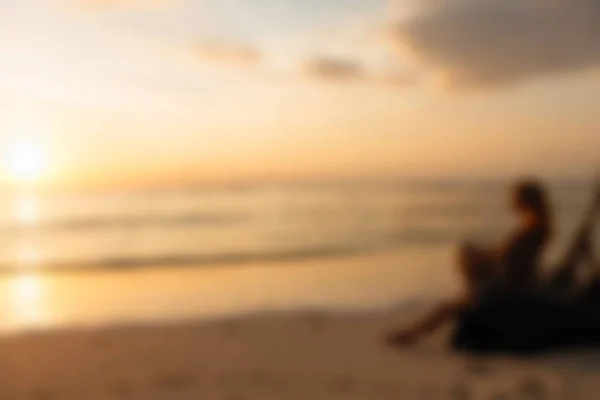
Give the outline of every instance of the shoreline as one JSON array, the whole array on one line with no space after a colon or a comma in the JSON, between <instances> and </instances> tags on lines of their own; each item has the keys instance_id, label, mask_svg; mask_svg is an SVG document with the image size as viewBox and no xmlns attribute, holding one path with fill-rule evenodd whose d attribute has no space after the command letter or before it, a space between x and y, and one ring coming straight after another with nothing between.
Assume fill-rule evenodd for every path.
<instances>
[{"instance_id":1,"label":"shoreline","mask_svg":"<svg viewBox=\"0 0 600 400\"><path fill-rule=\"evenodd\" d=\"M236 255L209 257L204 257L200 255L183 255L146 258L120 258L83 262L83 261L24 264L14 263L0 264L0 280L13 275L25 272L34 272L38 274L78 274L112 272L121 273L150 270L174 269L178 270L199 268L205 270L225 268L242 268L249 265L279 266L283 263L319 263L331 261L350 260L356 257L377 257L377 255L399 251L393 248L366 250L355 248L331 248L329 249L320 249L283 252L270 254L246 255Z\"/></svg>"},{"instance_id":2,"label":"shoreline","mask_svg":"<svg viewBox=\"0 0 600 400\"><path fill-rule=\"evenodd\" d=\"M101 326L128 323L165 322L202 319L212 317L269 312L290 312L307 309L323 309L329 311L354 311L382 309L419 298L434 297L452 289L454 278L451 270L439 266L447 256L444 252L423 254L418 248L411 252L389 252L371 256L320 260L238 264L209 268L162 267L149 269L103 270L87 274L79 272L57 274L26 270L14 275L0 277L0 331L13 331L44 328L57 328L81 325ZM431 278L434 274L437 278L433 283Z\"/></svg>"},{"instance_id":3,"label":"shoreline","mask_svg":"<svg viewBox=\"0 0 600 400\"><path fill-rule=\"evenodd\" d=\"M444 400L595 400L600 389L600 354L560 354L524 359L497 356L484 358L455 353L447 346L448 331L442 331L414 348L396 349L383 345L384 334L419 314L432 298L453 289L454 270L447 267L448 251L427 254L416 248L414 252L393 252L372 256L313 261L255 263L214 268L182 268L136 269L89 274L40 274L24 271L22 275L0 280L0 389L0 398L14 400L82 399L195 400L369 399Z\"/></svg>"}]
</instances>

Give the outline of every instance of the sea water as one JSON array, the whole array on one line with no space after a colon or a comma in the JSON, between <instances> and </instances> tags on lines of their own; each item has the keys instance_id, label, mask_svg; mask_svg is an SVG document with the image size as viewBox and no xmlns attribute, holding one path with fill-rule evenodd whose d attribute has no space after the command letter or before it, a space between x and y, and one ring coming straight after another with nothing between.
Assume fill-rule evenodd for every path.
<instances>
[{"instance_id":1,"label":"sea water","mask_svg":"<svg viewBox=\"0 0 600 400\"><path fill-rule=\"evenodd\" d=\"M463 240L493 243L501 239L516 222L510 208L508 183L497 181L387 181L274 183L58 193L6 193L1 197L0 218L0 329L92 323L129 322L189 318L203 315L307 307L356 309L399 302L427 292L430 296L456 286L453 270L453 249ZM557 235L547 255L549 264L559 255L583 217L591 196L591 185L582 182L564 181L548 185L556 217Z\"/></svg>"}]
</instances>

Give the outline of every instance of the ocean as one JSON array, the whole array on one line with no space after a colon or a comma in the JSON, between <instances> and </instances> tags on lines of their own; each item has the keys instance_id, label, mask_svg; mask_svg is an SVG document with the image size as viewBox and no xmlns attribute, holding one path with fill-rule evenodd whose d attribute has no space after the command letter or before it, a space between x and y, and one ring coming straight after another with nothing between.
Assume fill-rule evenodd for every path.
<instances>
[{"instance_id":1,"label":"ocean","mask_svg":"<svg viewBox=\"0 0 600 400\"><path fill-rule=\"evenodd\" d=\"M486 242L497 240L515 223L509 208L508 185L500 182L388 182L265 184L259 185L183 188L36 195L25 193L4 195L0 199L0 271L9 271L28 267L89 269L94 268L125 268L164 265L212 265L224 263L282 259L302 259L363 254L417 245L425 249L438 246L447 246L465 239ZM583 183L563 182L550 187L558 228L558 242L571 234L581 219L589 201L591 186Z\"/></svg>"},{"instance_id":2,"label":"ocean","mask_svg":"<svg viewBox=\"0 0 600 400\"><path fill-rule=\"evenodd\" d=\"M314 182L219 186L70 193L12 193L1 196L0 219L0 332L84 325L152 323L247 313L307 309L355 311L397 307L454 293L460 284L453 267L456 245L465 239L487 244L498 241L516 224L509 206L509 185L503 182L449 182L363 181L359 182ZM578 182L559 182L548 185L556 218L556 236L544 262L550 267L565 247L590 203L592 185Z\"/></svg>"}]
</instances>

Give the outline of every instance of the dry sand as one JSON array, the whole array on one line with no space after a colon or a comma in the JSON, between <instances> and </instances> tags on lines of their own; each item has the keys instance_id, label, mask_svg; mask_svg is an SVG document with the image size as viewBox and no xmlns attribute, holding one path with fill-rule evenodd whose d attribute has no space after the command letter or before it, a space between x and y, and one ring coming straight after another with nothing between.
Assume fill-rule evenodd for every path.
<instances>
[{"instance_id":1,"label":"dry sand","mask_svg":"<svg viewBox=\"0 0 600 400\"><path fill-rule=\"evenodd\" d=\"M567 354L527 359L503 357L477 358L452 353L445 345L443 332L415 348L396 350L385 347L381 342L381 336L401 320L398 314L351 315L304 312L293 314L248 316L230 319L181 323L169 326L141 326L32 333L0 338L0 399L14 400L23 399L213 399L234 400L257 399L437 399L460 400L480 399L499 400L522 399L600 399L600 356L592 354Z\"/></svg>"}]
</instances>

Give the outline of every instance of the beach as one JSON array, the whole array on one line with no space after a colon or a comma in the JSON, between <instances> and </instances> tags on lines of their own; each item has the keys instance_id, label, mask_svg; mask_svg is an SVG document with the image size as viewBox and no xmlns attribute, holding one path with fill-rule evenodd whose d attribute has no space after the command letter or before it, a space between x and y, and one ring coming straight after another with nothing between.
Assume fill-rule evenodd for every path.
<instances>
[{"instance_id":1,"label":"beach","mask_svg":"<svg viewBox=\"0 0 600 400\"><path fill-rule=\"evenodd\" d=\"M439 296L457 288L452 268L442 268L439 263L451 256L448 252L403 251L346 259L220 266L216 268L164 268L76 273L46 273L29 271L26 275L5 276L1 281L3 333L0 343L0 399L358 399L596 399L600 383L600 355L584 351L522 359L513 357L476 357L452 352L448 345L449 327L413 348L393 349L382 344L385 334L423 312Z\"/></svg>"},{"instance_id":2,"label":"beach","mask_svg":"<svg viewBox=\"0 0 600 400\"><path fill-rule=\"evenodd\" d=\"M447 399L451 400L596 399L600 384L600 355L584 351L525 359L510 357L474 357L452 352L447 343L451 326L413 348L392 349L383 345L383 336L427 310L434 302L457 294L461 286L455 269L457 245L466 238L490 239L509 228L511 219L499 211L504 208L501 186L486 190L468 186L414 189L375 185L360 190L343 187L291 187L257 188L240 192L164 192L147 199L143 193L124 193L99 199L88 208L90 197L17 199L24 216L35 215L34 224L4 218L3 267L0 277L0 399L227 399ZM559 191L560 231L549 252L545 266L552 266L579 220L586 192ZM482 215L493 215L488 224Z\"/></svg>"},{"instance_id":3,"label":"beach","mask_svg":"<svg viewBox=\"0 0 600 400\"><path fill-rule=\"evenodd\" d=\"M493 0L277 0L0 0L0 400L600 400L600 274L598 220L600 189L600 0L511 1ZM562 350L534 356L468 354L457 349L522 351ZM591 348L563 350L576 342Z\"/></svg>"},{"instance_id":4,"label":"beach","mask_svg":"<svg viewBox=\"0 0 600 400\"><path fill-rule=\"evenodd\" d=\"M266 399L552 399L596 399L600 383L600 355L584 354L567 354L528 359L501 357L477 358L452 353L445 344L446 331L414 348L394 349L383 346L381 338L385 332L407 317L407 313L353 314L303 312L240 317L200 322L57 331L49 333L32 333L0 339L0 397L4 399Z\"/></svg>"}]
</instances>

